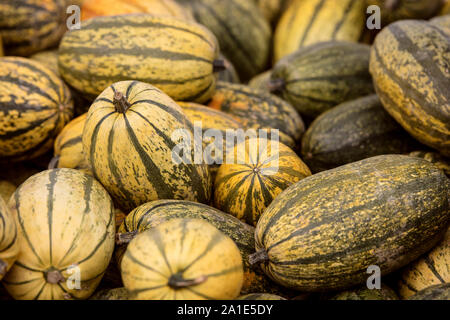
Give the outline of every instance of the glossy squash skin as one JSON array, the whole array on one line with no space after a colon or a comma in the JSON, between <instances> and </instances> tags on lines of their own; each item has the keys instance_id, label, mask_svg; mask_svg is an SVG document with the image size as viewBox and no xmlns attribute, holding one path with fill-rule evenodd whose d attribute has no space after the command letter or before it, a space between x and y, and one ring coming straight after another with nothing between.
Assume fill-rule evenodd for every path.
<instances>
[{"instance_id":1,"label":"glossy squash skin","mask_svg":"<svg viewBox=\"0 0 450 320\"><path fill-rule=\"evenodd\" d=\"M6 203L2 197L0 197L0 281L11 268L16 260L19 254L20 246L17 231L16 223L14 217L8 208Z\"/></svg>"}]
</instances>

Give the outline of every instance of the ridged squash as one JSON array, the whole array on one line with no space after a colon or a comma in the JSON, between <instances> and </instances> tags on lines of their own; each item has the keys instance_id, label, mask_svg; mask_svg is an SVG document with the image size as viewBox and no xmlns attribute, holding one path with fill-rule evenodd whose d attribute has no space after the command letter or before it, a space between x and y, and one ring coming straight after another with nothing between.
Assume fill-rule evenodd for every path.
<instances>
[{"instance_id":1,"label":"ridged squash","mask_svg":"<svg viewBox=\"0 0 450 320\"><path fill-rule=\"evenodd\" d=\"M238 297L236 300L268 300L266 301L273 300L286 300L286 299L280 296L266 293L252 293L254 294L249 294Z\"/></svg>"},{"instance_id":2,"label":"ridged squash","mask_svg":"<svg viewBox=\"0 0 450 320\"><path fill-rule=\"evenodd\" d=\"M14 218L12 214L9 210L6 203L2 197L0 197L0 280L2 280L6 273L10 270L17 258L19 254L19 250L20 246L17 234L17 229L16 224Z\"/></svg>"},{"instance_id":3,"label":"ridged squash","mask_svg":"<svg viewBox=\"0 0 450 320\"><path fill-rule=\"evenodd\" d=\"M232 215L251 225L255 225L264 211L280 193L291 185L306 177L311 175L310 170L296 154L290 148L275 140L269 140L257 138L252 138L239 143L230 150L225 161L219 168L214 186L214 206Z\"/></svg>"},{"instance_id":4,"label":"ridged squash","mask_svg":"<svg viewBox=\"0 0 450 320\"><path fill-rule=\"evenodd\" d=\"M344 291L337 294L331 297L330 300L399 300L399 298L393 289L383 284L382 284L380 289L371 289L367 288L367 286L351 290Z\"/></svg>"},{"instance_id":5,"label":"ridged squash","mask_svg":"<svg viewBox=\"0 0 450 320\"><path fill-rule=\"evenodd\" d=\"M193 21L194 19L191 12L177 4L175 0L84 0L81 9L81 21L100 16L110 16L137 13L145 13L157 16L171 17L183 20Z\"/></svg>"},{"instance_id":6,"label":"ridged squash","mask_svg":"<svg viewBox=\"0 0 450 320\"><path fill-rule=\"evenodd\" d=\"M117 242L122 244L117 247L116 252L116 261L120 264L123 255L126 249L125 244L129 242L137 232L142 232L156 227L162 223L173 219L180 218L201 219L208 222L233 240L236 244L243 258L244 282L241 290L241 294L260 292L280 293L282 289L267 278L260 268L254 268L249 265L248 256L254 251L254 228L242 222L236 218L212 207L202 204L194 202L175 200L161 200L147 203L135 209L128 215L118 231Z\"/></svg>"},{"instance_id":7,"label":"ridged squash","mask_svg":"<svg viewBox=\"0 0 450 320\"><path fill-rule=\"evenodd\" d=\"M131 299L148 300L227 300L236 298L239 294L243 283L243 276L242 257L236 245L232 240L206 221L195 219L174 219L137 235L129 244L121 264L121 271L123 282L129 293Z\"/></svg>"},{"instance_id":8,"label":"ridged squash","mask_svg":"<svg viewBox=\"0 0 450 320\"><path fill-rule=\"evenodd\" d=\"M411 135L424 144L437 150L444 155L450 156L450 91L447 86L450 81L450 35L429 23L424 21L405 20L390 24L379 33L371 50L370 69L374 82L376 90L385 108L397 122L401 124Z\"/></svg>"},{"instance_id":9,"label":"ridged squash","mask_svg":"<svg viewBox=\"0 0 450 320\"><path fill-rule=\"evenodd\" d=\"M450 176L450 160L435 152L425 151L414 151L409 154L411 156L422 158L434 164L439 168L443 170L447 176Z\"/></svg>"},{"instance_id":10,"label":"ridged squash","mask_svg":"<svg viewBox=\"0 0 450 320\"><path fill-rule=\"evenodd\" d=\"M69 89L55 73L40 63L29 59L17 57L1 57L0 62L0 158L4 161L15 161L29 159L39 156L50 150L56 136L73 115L73 103Z\"/></svg>"},{"instance_id":11,"label":"ridged squash","mask_svg":"<svg viewBox=\"0 0 450 320\"><path fill-rule=\"evenodd\" d=\"M66 11L67 5L66 0L0 0L0 35L3 39L6 55L13 56L28 56L36 52L41 51L56 45L66 30Z\"/></svg>"},{"instance_id":12,"label":"ridged squash","mask_svg":"<svg viewBox=\"0 0 450 320\"><path fill-rule=\"evenodd\" d=\"M12 183L10 181L4 180L0 180L0 198L4 198L2 199L7 203L12 195L16 189L16 186Z\"/></svg>"},{"instance_id":13,"label":"ridged squash","mask_svg":"<svg viewBox=\"0 0 450 320\"><path fill-rule=\"evenodd\" d=\"M246 81L255 75L263 71L267 65L269 60L271 37L271 29L269 24L266 20L254 1L228 0L176 0L180 3L192 9L195 19L200 23L204 25L215 34L220 44L221 51L231 62L236 68L241 80Z\"/></svg>"},{"instance_id":14,"label":"ridged squash","mask_svg":"<svg viewBox=\"0 0 450 320\"><path fill-rule=\"evenodd\" d=\"M293 2L283 14L276 28L274 39L274 58L275 62L279 61L283 57L297 51L299 48L320 42L335 40L358 42L364 30L366 20L365 15L366 7L364 1L358 0L293 0Z\"/></svg>"},{"instance_id":15,"label":"ridged squash","mask_svg":"<svg viewBox=\"0 0 450 320\"><path fill-rule=\"evenodd\" d=\"M105 189L91 176L72 169L54 169L45 171L31 177L18 188L9 202L9 207L15 218L20 240L20 253L16 262L2 282L8 291L15 299L32 300L86 299L91 295L99 283L111 259L114 247L114 210L111 199ZM80 287L76 288L76 277L80 280Z\"/></svg>"},{"instance_id":16,"label":"ridged squash","mask_svg":"<svg viewBox=\"0 0 450 320\"><path fill-rule=\"evenodd\" d=\"M399 293L401 297L405 299L428 287L438 284L450 283L450 229L448 229L445 238L436 247L425 255L408 266L405 269L402 273L399 283Z\"/></svg>"},{"instance_id":17,"label":"ridged squash","mask_svg":"<svg viewBox=\"0 0 450 320\"><path fill-rule=\"evenodd\" d=\"M444 283L446 284L442 284L434 285L420 291L409 298L407 299L410 300L442 300L446 301L450 300L450 283Z\"/></svg>"},{"instance_id":18,"label":"ridged squash","mask_svg":"<svg viewBox=\"0 0 450 320\"><path fill-rule=\"evenodd\" d=\"M270 89L269 85L271 77L272 70L268 70L254 77L249 81L248 86L257 89L265 91L267 91Z\"/></svg>"},{"instance_id":19,"label":"ridged squash","mask_svg":"<svg viewBox=\"0 0 450 320\"><path fill-rule=\"evenodd\" d=\"M212 184L207 165L202 163L196 164L193 154L195 146L191 143L187 145L191 150L184 152L186 143L186 135L190 137L193 133L193 126L181 109L172 99L152 85L136 81L123 81L111 85L98 97L89 110L82 138L84 151L93 174L105 187L113 197L120 208L127 212L146 202L161 199L183 199L208 203L210 198ZM190 159L183 158L191 156Z\"/></svg>"},{"instance_id":20,"label":"ridged squash","mask_svg":"<svg viewBox=\"0 0 450 320\"><path fill-rule=\"evenodd\" d=\"M341 103L371 94L374 90L371 76L369 70L370 46L342 41L328 41L302 48L280 60L273 68L269 88L289 102L303 115L313 118Z\"/></svg>"},{"instance_id":21,"label":"ridged squash","mask_svg":"<svg viewBox=\"0 0 450 320\"><path fill-rule=\"evenodd\" d=\"M442 239L450 222L448 194L450 181L440 169L423 159L400 155L383 155L348 164L337 168L319 173L299 181L280 194L264 212L259 221L255 232L257 252L250 257L253 263L260 263L265 273L279 284L302 291L320 291L343 290L366 283L367 277L367 267L377 264L383 276L408 264L433 247Z\"/></svg>"},{"instance_id":22,"label":"ridged squash","mask_svg":"<svg viewBox=\"0 0 450 320\"><path fill-rule=\"evenodd\" d=\"M214 72L214 62L218 56L218 45L215 36L208 30L199 24L168 17L156 17L146 14L131 14L127 15L104 17L99 17L83 22L80 30L74 30L67 33L63 38L59 47L59 71L68 84L88 96L94 98L110 85L116 82L126 80L138 80L154 85L176 100L204 102L210 98L214 91L216 80Z\"/></svg>"},{"instance_id":23,"label":"ridged squash","mask_svg":"<svg viewBox=\"0 0 450 320\"><path fill-rule=\"evenodd\" d=\"M404 130L384 109L379 99L375 94L340 104L319 116L309 127L302 139L302 157L311 169L315 172L331 169L349 163L384 154L401 154L410 152L419 145Z\"/></svg>"}]
</instances>

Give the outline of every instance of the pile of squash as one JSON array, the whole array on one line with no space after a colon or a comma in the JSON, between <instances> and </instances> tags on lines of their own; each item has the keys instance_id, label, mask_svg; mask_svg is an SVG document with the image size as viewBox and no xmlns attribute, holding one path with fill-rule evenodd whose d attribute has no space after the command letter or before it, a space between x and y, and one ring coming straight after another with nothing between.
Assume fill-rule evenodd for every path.
<instances>
[{"instance_id":1,"label":"pile of squash","mask_svg":"<svg viewBox=\"0 0 450 320\"><path fill-rule=\"evenodd\" d=\"M450 2L441 0L389 1L331 0L0 0L0 253L0 299L94 299L98 300L161 299L283 300L288 299L379 300L408 299L450 300ZM230 145L209 132L244 132L251 129L259 133ZM81 7L81 27L67 30L72 17L65 9L74 4ZM380 8L380 29L369 30L367 8ZM369 270L378 269L382 285L372 289ZM202 136L200 145L179 132ZM218 162L230 156L234 161ZM188 148L174 153L182 145Z\"/></svg>"}]
</instances>

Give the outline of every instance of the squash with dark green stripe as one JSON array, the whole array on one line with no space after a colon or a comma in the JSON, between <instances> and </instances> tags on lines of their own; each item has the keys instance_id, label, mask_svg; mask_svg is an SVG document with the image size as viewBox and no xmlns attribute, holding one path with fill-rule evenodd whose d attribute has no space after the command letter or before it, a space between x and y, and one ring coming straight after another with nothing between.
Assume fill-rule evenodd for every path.
<instances>
[{"instance_id":1,"label":"squash with dark green stripe","mask_svg":"<svg viewBox=\"0 0 450 320\"><path fill-rule=\"evenodd\" d=\"M427 161L417 158L400 155L383 155L359 161L313 175L298 182L281 193L264 212L259 221L255 232L257 252L251 256L252 263L260 263L265 273L279 284L302 291L321 291L342 290L365 283L367 279L367 268L372 265L379 266L382 275L388 274L408 264L433 247L442 239L450 222L450 208L448 198L450 181L441 170Z\"/></svg>"},{"instance_id":2,"label":"squash with dark green stripe","mask_svg":"<svg viewBox=\"0 0 450 320\"><path fill-rule=\"evenodd\" d=\"M286 299L280 296L271 294L263 293L254 293L252 294L244 295L237 298L236 300L279 300L286 300Z\"/></svg>"},{"instance_id":3,"label":"squash with dark green stripe","mask_svg":"<svg viewBox=\"0 0 450 320\"><path fill-rule=\"evenodd\" d=\"M295 141L299 141L305 129L304 124L302 119L295 109L288 103L277 97L261 90L251 88L245 85L237 84L233 84L222 82L218 82L216 91L209 103L210 107L224 112L240 119L245 128L260 129L265 129L269 128L278 129L281 133L286 135Z\"/></svg>"},{"instance_id":4,"label":"squash with dark green stripe","mask_svg":"<svg viewBox=\"0 0 450 320\"><path fill-rule=\"evenodd\" d=\"M264 70L267 64L269 59L271 39L271 29L269 24L264 17L253 1L231 0L176 0L180 3L187 6L192 9L194 16L198 22L204 25L215 34L219 42L222 53L228 58L235 67L241 79L245 81Z\"/></svg>"},{"instance_id":5,"label":"squash with dark green stripe","mask_svg":"<svg viewBox=\"0 0 450 320\"><path fill-rule=\"evenodd\" d=\"M102 278L112 256L114 245L114 210L110 196L100 184L89 175L73 169L54 169L45 171L31 177L17 189L9 202L9 206L15 218L19 236L20 252L17 261L3 280L5 287L14 298L26 300L37 299L41 300L86 299L92 294ZM80 287L76 288L77 276L80 281Z\"/></svg>"},{"instance_id":6,"label":"squash with dark green stripe","mask_svg":"<svg viewBox=\"0 0 450 320\"><path fill-rule=\"evenodd\" d=\"M359 288L351 290L344 291L337 294L331 297L330 300L399 300L399 298L393 289L383 284L382 284L380 289L370 289L366 286Z\"/></svg>"},{"instance_id":7,"label":"squash with dark green stripe","mask_svg":"<svg viewBox=\"0 0 450 320\"><path fill-rule=\"evenodd\" d=\"M446 283L450 283L450 229L448 229L446 235L440 244L439 244L428 253L405 268L401 275L401 278L399 282L399 294L404 298L408 298L417 292L433 285Z\"/></svg>"},{"instance_id":8,"label":"squash with dark green stripe","mask_svg":"<svg viewBox=\"0 0 450 320\"><path fill-rule=\"evenodd\" d=\"M121 271L123 282L129 293L131 299L146 300L227 300L236 298L239 294L243 283L243 276L242 257L235 243L227 236L207 222L199 219L174 219L137 235L129 244L121 264Z\"/></svg>"},{"instance_id":9,"label":"squash with dark green stripe","mask_svg":"<svg viewBox=\"0 0 450 320\"><path fill-rule=\"evenodd\" d=\"M102 183L122 209L127 212L146 202L161 199L182 199L208 203L210 198L212 184L206 163L195 164L193 142L186 145L192 149L185 152L186 140L193 135L194 128L180 107L164 93L152 85L136 81L123 81L111 85L98 97L89 110L82 139L84 151L94 176Z\"/></svg>"},{"instance_id":10,"label":"squash with dark green stripe","mask_svg":"<svg viewBox=\"0 0 450 320\"><path fill-rule=\"evenodd\" d=\"M41 63L53 71L59 76L58 61L58 50L56 49L51 49L53 50L41 51L31 56L30 55L30 59L37 61Z\"/></svg>"},{"instance_id":11,"label":"squash with dark green stripe","mask_svg":"<svg viewBox=\"0 0 450 320\"><path fill-rule=\"evenodd\" d=\"M256 138L252 138L236 145L227 155L226 161L220 167L214 184L214 203L217 208L233 215L251 225L255 225L263 212L280 193L291 185L304 178L311 175L310 170L292 150L278 141Z\"/></svg>"},{"instance_id":12,"label":"squash with dark green stripe","mask_svg":"<svg viewBox=\"0 0 450 320\"><path fill-rule=\"evenodd\" d=\"M444 283L446 284L442 284L434 285L420 291L409 298L407 299L410 300L440 300L449 301L450 299L450 283Z\"/></svg>"},{"instance_id":13,"label":"squash with dark green stripe","mask_svg":"<svg viewBox=\"0 0 450 320\"><path fill-rule=\"evenodd\" d=\"M450 177L450 159L446 158L439 154L435 152L427 151L414 151L409 154L411 156L422 158L436 165L436 166L444 171L446 175Z\"/></svg>"},{"instance_id":14,"label":"squash with dark green stripe","mask_svg":"<svg viewBox=\"0 0 450 320\"><path fill-rule=\"evenodd\" d=\"M279 61L273 68L269 86L273 93L277 93L291 104L303 115L313 118L341 103L371 94L374 90L369 69L370 46L366 45L340 41L329 41L305 47Z\"/></svg>"},{"instance_id":15,"label":"squash with dark green stripe","mask_svg":"<svg viewBox=\"0 0 450 320\"><path fill-rule=\"evenodd\" d=\"M62 36L67 30L66 23L66 14L67 4L66 0L0 0L0 35L3 39L6 55L15 56L28 56L36 52L41 51L56 45Z\"/></svg>"},{"instance_id":16,"label":"squash with dark green stripe","mask_svg":"<svg viewBox=\"0 0 450 320\"><path fill-rule=\"evenodd\" d=\"M19 245L16 226L14 218L7 206L4 199L0 196L0 281L10 269L13 265L16 260L19 253Z\"/></svg>"},{"instance_id":17,"label":"squash with dark green stripe","mask_svg":"<svg viewBox=\"0 0 450 320\"><path fill-rule=\"evenodd\" d=\"M248 256L254 251L254 228L242 222L236 218L212 207L202 204L194 202L175 200L161 200L147 203L133 210L127 217L119 228L117 238L118 243L122 244L128 243L132 237L136 234L155 227L166 221L177 218L182 218L201 219L207 221L233 240L236 244L243 258L244 282L241 290L241 294L256 292L268 292L279 293L282 289L265 276L260 268L251 268L248 261ZM126 247L121 245L116 248L116 261L120 264Z\"/></svg>"},{"instance_id":18,"label":"squash with dark green stripe","mask_svg":"<svg viewBox=\"0 0 450 320\"><path fill-rule=\"evenodd\" d=\"M331 169L348 163L383 154L400 154L410 152L419 144L406 133L401 126L396 123L384 109L376 94L341 104L322 114L309 127L302 139L302 157L311 169L315 172Z\"/></svg>"},{"instance_id":19,"label":"squash with dark green stripe","mask_svg":"<svg viewBox=\"0 0 450 320\"><path fill-rule=\"evenodd\" d=\"M56 136L73 115L73 103L69 89L52 71L43 65L30 59L15 57L1 57L0 62L0 159L4 161L16 161L34 158L50 150Z\"/></svg>"},{"instance_id":20,"label":"squash with dark green stripe","mask_svg":"<svg viewBox=\"0 0 450 320\"><path fill-rule=\"evenodd\" d=\"M93 18L82 23L81 29L68 32L63 38L59 48L59 71L66 82L79 91L91 97L96 97L107 87L115 82L126 80L138 80L154 85L176 100L203 102L210 98L215 89L216 77L214 73L214 62L218 56L218 49L217 40L211 32L199 24L165 17L156 17L144 14L132 14L118 16Z\"/></svg>"},{"instance_id":21,"label":"squash with dark green stripe","mask_svg":"<svg viewBox=\"0 0 450 320\"><path fill-rule=\"evenodd\" d=\"M303 47L320 42L334 40L358 42L364 30L366 20L365 15L366 7L363 0L294 0L282 16L276 28L274 39L274 60L278 61L285 56L290 54Z\"/></svg>"},{"instance_id":22,"label":"squash with dark green stripe","mask_svg":"<svg viewBox=\"0 0 450 320\"><path fill-rule=\"evenodd\" d=\"M425 21L404 20L394 23L386 27L376 38L371 53L370 70L373 77L376 90L385 108L397 122L401 124L411 135L424 144L437 150L444 155L450 156L450 91L448 85L450 81L450 36L441 29Z\"/></svg>"}]
</instances>

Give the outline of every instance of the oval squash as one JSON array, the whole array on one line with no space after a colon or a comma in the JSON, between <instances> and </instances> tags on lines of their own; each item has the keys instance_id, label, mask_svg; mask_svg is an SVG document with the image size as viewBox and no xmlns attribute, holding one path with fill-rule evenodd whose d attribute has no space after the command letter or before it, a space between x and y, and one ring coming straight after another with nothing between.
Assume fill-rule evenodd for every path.
<instances>
[{"instance_id":1,"label":"oval squash","mask_svg":"<svg viewBox=\"0 0 450 320\"><path fill-rule=\"evenodd\" d=\"M409 298L407 299L410 300L442 300L446 301L450 300L450 283L444 283L446 284L442 284L434 285L420 291Z\"/></svg>"},{"instance_id":2,"label":"oval squash","mask_svg":"<svg viewBox=\"0 0 450 320\"><path fill-rule=\"evenodd\" d=\"M27 300L34 299L46 300L61 299L86 299L91 295L102 278L112 256L114 245L114 210L111 199L105 189L91 176L72 169L54 169L45 171L31 177L17 189L9 202L9 206L16 220L20 242L20 253L16 263L4 279L3 283L8 291L14 298ZM79 275L80 287L76 289L76 282L69 280L71 276Z\"/></svg>"},{"instance_id":3,"label":"oval squash","mask_svg":"<svg viewBox=\"0 0 450 320\"><path fill-rule=\"evenodd\" d=\"M251 256L252 262L260 262L265 273L278 283L298 290L309 291L320 291L343 290L356 285L362 285L367 279L367 268L371 265L378 265L383 276L412 262L439 242L443 236L450 222L448 194L450 182L443 172L427 161L417 158L400 155L385 155L371 158L349 164L313 175L298 182L287 189L276 198L260 218L255 232L257 253Z\"/></svg>"},{"instance_id":4,"label":"oval squash","mask_svg":"<svg viewBox=\"0 0 450 320\"><path fill-rule=\"evenodd\" d=\"M0 196L0 280L2 280L6 273L10 270L17 258L19 254L19 240L18 240L16 224L13 216L9 210L4 199Z\"/></svg>"},{"instance_id":5,"label":"oval squash","mask_svg":"<svg viewBox=\"0 0 450 320\"><path fill-rule=\"evenodd\" d=\"M241 290L243 278L242 258L236 245L230 238L205 221L197 219L174 219L142 233L132 240L127 249L121 264L121 273L124 284L130 294L130 299L151 300L191 300L218 299L223 300L236 298Z\"/></svg>"}]
</instances>

